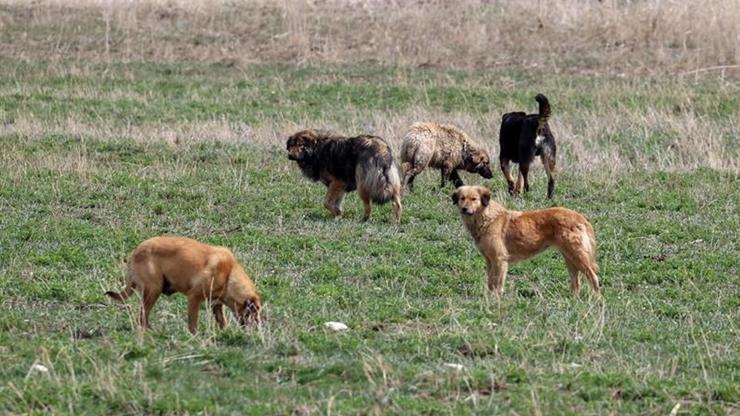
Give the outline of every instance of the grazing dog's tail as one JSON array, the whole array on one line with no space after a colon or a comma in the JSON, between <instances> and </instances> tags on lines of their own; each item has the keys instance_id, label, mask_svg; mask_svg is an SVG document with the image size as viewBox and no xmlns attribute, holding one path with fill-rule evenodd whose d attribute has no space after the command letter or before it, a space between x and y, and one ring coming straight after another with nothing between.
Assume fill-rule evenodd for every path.
<instances>
[{"instance_id":1,"label":"grazing dog's tail","mask_svg":"<svg viewBox=\"0 0 740 416\"><path fill-rule=\"evenodd\" d=\"M400 194L401 185L399 173L390 151L375 155L367 160L358 164L358 182L361 182L364 189L368 190L374 203L382 204L392 200L395 196Z\"/></svg>"},{"instance_id":2,"label":"grazing dog's tail","mask_svg":"<svg viewBox=\"0 0 740 416\"><path fill-rule=\"evenodd\" d=\"M127 300L134 292L134 288L132 284L128 284L121 292L107 291L105 294L117 301L123 302Z\"/></svg>"},{"instance_id":3,"label":"grazing dog's tail","mask_svg":"<svg viewBox=\"0 0 740 416\"><path fill-rule=\"evenodd\" d=\"M105 292L106 295L117 301L123 302L127 300L133 293L135 289L135 285L132 278L133 276L133 264L129 259L128 263L128 267L126 279L126 285L122 291L120 292L109 291Z\"/></svg>"},{"instance_id":4,"label":"grazing dog's tail","mask_svg":"<svg viewBox=\"0 0 740 416\"><path fill-rule=\"evenodd\" d=\"M539 127L542 128L546 124L549 119L551 115L551 110L549 102L547 98L542 94L537 94L535 99L539 104Z\"/></svg>"}]
</instances>

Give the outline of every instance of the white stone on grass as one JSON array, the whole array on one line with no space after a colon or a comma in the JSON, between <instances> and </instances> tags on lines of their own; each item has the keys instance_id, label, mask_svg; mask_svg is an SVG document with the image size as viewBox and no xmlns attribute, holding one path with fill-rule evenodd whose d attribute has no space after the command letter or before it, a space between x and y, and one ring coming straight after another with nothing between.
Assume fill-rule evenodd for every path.
<instances>
[{"instance_id":1,"label":"white stone on grass","mask_svg":"<svg viewBox=\"0 0 740 416\"><path fill-rule=\"evenodd\" d=\"M337 332L349 330L348 326L346 324L339 322L329 321L324 324L327 328Z\"/></svg>"}]
</instances>

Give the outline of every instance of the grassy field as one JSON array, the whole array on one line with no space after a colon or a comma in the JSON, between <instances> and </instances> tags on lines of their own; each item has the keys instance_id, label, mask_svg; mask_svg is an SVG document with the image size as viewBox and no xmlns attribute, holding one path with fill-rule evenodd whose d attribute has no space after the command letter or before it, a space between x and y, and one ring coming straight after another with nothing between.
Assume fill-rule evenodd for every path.
<instances>
[{"instance_id":1,"label":"grassy field","mask_svg":"<svg viewBox=\"0 0 740 416\"><path fill-rule=\"evenodd\" d=\"M577 76L542 77L537 73L514 71L411 70L397 67L179 64L34 64L0 60L0 330L0 413L310 414L399 413L636 414L737 414L740 410L740 311L737 119L740 112L737 83ZM414 193L405 195L403 224L391 225L389 205L376 209L370 222L360 224L361 204L355 193L346 198L346 218L330 220L321 204L325 188L305 180L285 156L284 140L292 130L305 126L332 127L348 133L370 132L386 136L396 148L404 128L415 119L432 118L459 123L495 152L499 114L512 109L534 109L533 94L546 91L553 103L553 124L562 152L555 201L546 201L544 172L535 170L531 195L513 199L504 193L504 179L463 176L467 182L486 184L509 208L530 209L557 204L582 211L596 227L604 298L569 296L567 272L558 254L549 253L511 268L506 294L500 304L485 298L484 265L450 201L451 189L439 190L435 173L421 175ZM140 240L160 233L183 235L232 248L256 281L265 301L265 325L245 333L233 325L219 332L208 315L202 313L198 337L186 333L184 297L161 299L154 310L153 330L140 339L133 330L136 302L114 306L102 294L121 285L124 258ZM331 319L349 324L349 332L332 334L322 324ZM48 367L48 374L30 370L33 363Z\"/></svg>"}]
</instances>

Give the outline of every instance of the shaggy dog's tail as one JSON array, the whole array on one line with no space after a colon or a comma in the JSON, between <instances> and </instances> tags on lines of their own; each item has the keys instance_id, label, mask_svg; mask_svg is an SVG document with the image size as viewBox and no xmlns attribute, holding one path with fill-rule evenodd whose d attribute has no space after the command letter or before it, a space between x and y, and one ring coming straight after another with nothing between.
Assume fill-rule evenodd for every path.
<instances>
[{"instance_id":1,"label":"shaggy dog's tail","mask_svg":"<svg viewBox=\"0 0 740 416\"><path fill-rule=\"evenodd\" d=\"M535 99L539 104L539 123L540 129L546 124L549 119L551 115L551 110L549 102L547 98L542 94L537 94Z\"/></svg>"},{"instance_id":2,"label":"shaggy dog's tail","mask_svg":"<svg viewBox=\"0 0 740 416\"><path fill-rule=\"evenodd\" d=\"M398 169L390 152L387 152L381 155L376 155L363 162L359 163L357 169L357 177L358 181L364 189L368 190L373 202L380 204L385 203L393 199L394 195L400 194L401 183Z\"/></svg>"}]
</instances>

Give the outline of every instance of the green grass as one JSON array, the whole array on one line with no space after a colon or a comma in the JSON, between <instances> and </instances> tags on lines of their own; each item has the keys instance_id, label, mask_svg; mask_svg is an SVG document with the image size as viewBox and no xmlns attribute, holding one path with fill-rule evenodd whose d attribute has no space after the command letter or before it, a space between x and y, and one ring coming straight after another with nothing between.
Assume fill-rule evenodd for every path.
<instances>
[{"instance_id":1,"label":"green grass","mask_svg":"<svg viewBox=\"0 0 740 416\"><path fill-rule=\"evenodd\" d=\"M0 413L251 413L418 413L667 414L680 402L679 414L737 413L740 400L738 233L738 173L701 169L678 173L635 169L616 176L571 172L563 166L554 203L583 212L595 225L604 298L571 298L564 263L554 251L511 267L505 297L499 304L485 298L483 261L463 227L450 200L451 189L439 190L436 174L424 174L404 200L405 212L401 226L392 225L390 205L376 208L369 223L359 223L362 207L356 193L347 197L345 219L331 220L322 206L324 187L306 180L286 157L281 142L273 146L214 142L171 144L159 140L99 139L90 134L2 134L0 144ZM104 124L171 123L224 118L268 125L291 119L345 122L342 111L383 110L391 116L415 104L476 115L496 108L496 96L528 102L530 93L503 90L493 76L459 72L411 71L396 69L253 67L240 85L240 70L192 65L120 65L105 73L85 67L75 76L58 76L66 70L5 63L0 98L6 123L31 115L50 124L68 117ZM244 332L234 325L221 332L203 310L198 337L187 334L183 296L160 299L153 312L153 329L140 340L133 329L137 301L121 306L110 303L102 293L121 286L124 257L144 238L163 233L183 235L232 248L256 282L265 301L263 328ZM739 103L724 89L698 84L681 87L693 97L691 110L720 123L731 123ZM544 198L545 175L535 171L532 194L514 200L506 195L500 174L488 181L468 175L465 181L489 185L504 204L513 209L534 209L552 204ZM615 79L604 81L625 97L633 90L635 101L612 103L646 109L667 104L672 94L667 82L648 95L649 84ZM593 91L601 104L609 103L598 80L584 78L576 89L572 78L545 82L563 88L562 104L573 109ZM333 334L322 326L329 319L347 323L351 331ZM35 362L51 368L47 375L28 372ZM60 100L94 92L97 99ZM463 371L445 367L445 363L462 364Z\"/></svg>"}]
</instances>

